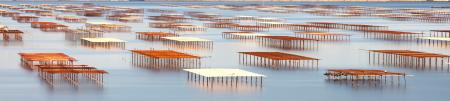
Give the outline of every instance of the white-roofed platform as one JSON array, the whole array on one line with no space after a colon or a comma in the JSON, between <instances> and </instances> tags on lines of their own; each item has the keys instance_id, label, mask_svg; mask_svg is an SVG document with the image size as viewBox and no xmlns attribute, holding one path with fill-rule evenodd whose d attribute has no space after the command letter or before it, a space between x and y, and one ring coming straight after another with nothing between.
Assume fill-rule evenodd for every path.
<instances>
[{"instance_id":1,"label":"white-roofed platform","mask_svg":"<svg viewBox=\"0 0 450 101\"><path fill-rule=\"evenodd\" d=\"M254 32L223 32L222 35L223 38L228 39L255 39L259 36L268 36L267 34L263 34Z\"/></svg>"},{"instance_id":2,"label":"white-roofed platform","mask_svg":"<svg viewBox=\"0 0 450 101\"><path fill-rule=\"evenodd\" d=\"M105 48L118 48L125 49L125 44L127 41L122 40L114 38L82 38L81 41L81 45L93 48L98 48L96 47Z\"/></svg>"},{"instance_id":3,"label":"white-roofed platform","mask_svg":"<svg viewBox=\"0 0 450 101\"><path fill-rule=\"evenodd\" d=\"M239 69L226 69L213 68L209 69L183 69L183 70L188 72L188 80L191 81L197 82L208 86L209 85L213 86L214 83L225 84L233 85L244 84L248 84L257 86L261 86L262 84L262 79L267 76L260 74L251 72Z\"/></svg>"},{"instance_id":4,"label":"white-roofed platform","mask_svg":"<svg viewBox=\"0 0 450 101\"><path fill-rule=\"evenodd\" d=\"M193 37L162 37L162 38L164 41L164 43L172 47L184 49L212 49L213 47L213 41L211 40L199 38Z\"/></svg>"}]
</instances>

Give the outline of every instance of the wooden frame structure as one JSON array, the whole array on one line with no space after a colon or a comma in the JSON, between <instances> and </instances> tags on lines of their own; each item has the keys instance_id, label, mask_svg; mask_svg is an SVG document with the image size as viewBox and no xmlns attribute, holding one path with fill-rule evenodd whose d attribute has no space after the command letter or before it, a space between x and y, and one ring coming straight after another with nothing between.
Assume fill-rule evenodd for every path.
<instances>
[{"instance_id":1,"label":"wooden frame structure","mask_svg":"<svg viewBox=\"0 0 450 101\"><path fill-rule=\"evenodd\" d=\"M350 40L350 36L352 35L344 34L333 33L321 32L295 32L295 33L297 37L306 38L314 39L319 40L335 40L333 41L340 40Z\"/></svg>"},{"instance_id":2,"label":"wooden frame structure","mask_svg":"<svg viewBox=\"0 0 450 101\"><path fill-rule=\"evenodd\" d=\"M91 29L67 29L69 30L65 31L65 38L69 40L80 40L82 38L96 38L103 37L104 32L102 31Z\"/></svg>"},{"instance_id":3,"label":"wooden frame structure","mask_svg":"<svg viewBox=\"0 0 450 101\"><path fill-rule=\"evenodd\" d=\"M393 86L394 83L396 83L400 86L401 83L405 84L406 82L406 76L409 76L404 73L394 72L389 72L384 70L380 70L360 69L331 69L324 73L328 81L342 83L342 82L347 83L349 83L345 81L351 81L352 83L358 84L360 84L355 86L361 86L361 83L363 84L374 85L379 84L377 83L382 82L386 83L390 82L390 86ZM362 81L362 82L358 82L358 81ZM362 85L362 86L366 86L364 85ZM353 84L351 85L354 86Z\"/></svg>"},{"instance_id":4,"label":"wooden frame structure","mask_svg":"<svg viewBox=\"0 0 450 101\"><path fill-rule=\"evenodd\" d=\"M298 31L314 32L328 32L331 28L332 27L322 26L313 25L305 24L289 24L285 27L289 30Z\"/></svg>"},{"instance_id":5,"label":"wooden frame structure","mask_svg":"<svg viewBox=\"0 0 450 101\"><path fill-rule=\"evenodd\" d=\"M203 23L205 24L203 25L209 28L230 28L234 26L238 25L238 24L231 22L211 22L207 23Z\"/></svg>"},{"instance_id":6,"label":"wooden frame structure","mask_svg":"<svg viewBox=\"0 0 450 101\"><path fill-rule=\"evenodd\" d=\"M83 18L74 16L56 16L57 21L58 20L61 20L65 22L74 23L85 23L87 20L87 18Z\"/></svg>"},{"instance_id":7,"label":"wooden frame structure","mask_svg":"<svg viewBox=\"0 0 450 101\"><path fill-rule=\"evenodd\" d=\"M213 41L205 39L193 37L162 37L164 44L166 44L172 47L174 47L184 49L213 49Z\"/></svg>"},{"instance_id":8,"label":"wooden frame structure","mask_svg":"<svg viewBox=\"0 0 450 101\"><path fill-rule=\"evenodd\" d=\"M0 32L3 41L8 41L13 39L14 40L20 41L22 40L22 36L24 33L22 31L18 30L13 30L1 29ZM11 38L12 37L14 38Z\"/></svg>"},{"instance_id":9,"label":"wooden frame structure","mask_svg":"<svg viewBox=\"0 0 450 101\"><path fill-rule=\"evenodd\" d=\"M59 80L63 80L67 81L72 85L76 87L80 86L81 84L82 77L83 77L87 80L93 82L99 86L103 86L104 78L103 80L104 74L105 74L109 73L107 71L103 70L96 69L95 67L91 67L86 65L37 65L38 72L40 77L45 81L52 87L59 86L57 85Z\"/></svg>"},{"instance_id":10,"label":"wooden frame structure","mask_svg":"<svg viewBox=\"0 0 450 101\"><path fill-rule=\"evenodd\" d=\"M158 28L173 28L174 26L181 25L179 23L169 22L150 22L149 25L149 27Z\"/></svg>"},{"instance_id":11,"label":"wooden frame structure","mask_svg":"<svg viewBox=\"0 0 450 101\"><path fill-rule=\"evenodd\" d=\"M76 14L80 16L93 17L102 17L103 16L103 12L101 11L80 11L76 13Z\"/></svg>"},{"instance_id":12,"label":"wooden frame structure","mask_svg":"<svg viewBox=\"0 0 450 101\"><path fill-rule=\"evenodd\" d=\"M33 16L13 16L12 19L15 20L20 23L26 23L37 22L39 19L39 17Z\"/></svg>"},{"instance_id":13,"label":"wooden frame structure","mask_svg":"<svg viewBox=\"0 0 450 101\"><path fill-rule=\"evenodd\" d=\"M255 39L259 37L260 36L268 36L267 34L263 34L252 32L222 32L222 37L226 39Z\"/></svg>"},{"instance_id":14,"label":"wooden frame structure","mask_svg":"<svg viewBox=\"0 0 450 101\"><path fill-rule=\"evenodd\" d=\"M310 24L316 26L322 26L324 27L335 28L349 30L361 31L368 30L388 30L388 26L381 26L373 25L357 24L345 24L341 23L327 22L307 22Z\"/></svg>"},{"instance_id":15,"label":"wooden frame structure","mask_svg":"<svg viewBox=\"0 0 450 101\"><path fill-rule=\"evenodd\" d=\"M230 28L234 30L245 31L258 32L267 31L269 30L268 27L255 25L240 25L238 24L233 26Z\"/></svg>"},{"instance_id":16,"label":"wooden frame structure","mask_svg":"<svg viewBox=\"0 0 450 101\"><path fill-rule=\"evenodd\" d=\"M35 65L73 65L73 61L74 63L76 60L76 59L67 55L63 53L18 53L21 57L21 64L30 68L31 69L35 69Z\"/></svg>"},{"instance_id":17,"label":"wooden frame structure","mask_svg":"<svg viewBox=\"0 0 450 101\"><path fill-rule=\"evenodd\" d=\"M180 25L175 25L171 27L171 30L178 31L206 31L207 29L206 27L193 25L179 24Z\"/></svg>"},{"instance_id":18,"label":"wooden frame structure","mask_svg":"<svg viewBox=\"0 0 450 101\"><path fill-rule=\"evenodd\" d=\"M11 17L18 16L21 14L18 12L0 12L0 15L4 17Z\"/></svg>"},{"instance_id":19,"label":"wooden frame structure","mask_svg":"<svg viewBox=\"0 0 450 101\"><path fill-rule=\"evenodd\" d=\"M68 30L68 26L67 26L53 22L31 22L31 27L34 28L38 28L42 31L47 32L63 32Z\"/></svg>"},{"instance_id":20,"label":"wooden frame structure","mask_svg":"<svg viewBox=\"0 0 450 101\"><path fill-rule=\"evenodd\" d=\"M113 24L105 22L87 22L86 24L86 28L91 29L99 30L107 32L129 32L131 31L131 27L129 26L117 24Z\"/></svg>"},{"instance_id":21,"label":"wooden frame structure","mask_svg":"<svg viewBox=\"0 0 450 101\"><path fill-rule=\"evenodd\" d=\"M434 37L445 37L450 38L450 30L431 30L431 36Z\"/></svg>"},{"instance_id":22,"label":"wooden frame structure","mask_svg":"<svg viewBox=\"0 0 450 101\"><path fill-rule=\"evenodd\" d=\"M187 18L182 15L164 14L166 15L154 16L149 16L148 19L156 21L161 21L174 22L179 23L183 22L187 22L191 20L190 18Z\"/></svg>"},{"instance_id":23,"label":"wooden frame structure","mask_svg":"<svg viewBox=\"0 0 450 101\"><path fill-rule=\"evenodd\" d=\"M153 69L174 69L176 70L184 68L200 68L201 66L201 59L202 57L192 55L171 50L130 50L132 53L132 64L137 66L139 67L143 67Z\"/></svg>"},{"instance_id":24,"label":"wooden frame structure","mask_svg":"<svg viewBox=\"0 0 450 101\"><path fill-rule=\"evenodd\" d=\"M125 44L127 41L122 40L114 38L81 38L81 45L92 48L98 48L96 47L105 48L116 48L125 49Z\"/></svg>"},{"instance_id":25,"label":"wooden frame structure","mask_svg":"<svg viewBox=\"0 0 450 101\"><path fill-rule=\"evenodd\" d=\"M174 33L164 32L136 32L136 38L142 40L154 41L158 41L162 40L163 37L171 37L178 36L178 35Z\"/></svg>"},{"instance_id":26,"label":"wooden frame structure","mask_svg":"<svg viewBox=\"0 0 450 101\"><path fill-rule=\"evenodd\" d=\"M258 40L260 45L284 49L298 49L302 50L309 49L314 49L318 48L318 42L319 40L307 38L302 38L287 36L258 36L257 40Z\"/></svg>"},{"instance_id":27,"label":"wooden frame structure","mask_svg":"<svg viewBox=\"0 0 450 101\"><path fill-rule=\"evenodd\" d=\"M273 69L281 69L286 68L286 69L307 68L318 68L319 60L320 59L314 58L287 53L277 52L238 52L239 54L239 63L241 64L253 66L269 67Z\"/></svg>"},{"instance_id":28,"label":"wooden frame structure","mask_svg":"<svg viewBox=\"0 0 450 101\"><path fill-rule=\"evenodd\" d=\"M262 26L270 28L284 28L290 25L290 24L282 22L256 22L257 27L258 26Z\"/></svg>"},{"instance_id":29,"label":"wooden frame structure","mask_svg":"<svg viewBox=\"0 0 450 101\"><path fill-rule=\"evenodd\" d=\"M401 31L383 30L364 30L364 37L367 38L383 39L390 40L413 40L419 37L423 36L423 33L405 32Z\"/></svg>"},{"instance_id":30,"label":"wooden frame structure","mask_svg":"<svg viewBox=\"0 0 450 101\"><path fill-rule=\"evenodd\" d=\"M446 55L433 53L422 52L418 51L406 50L368 50L369 54L369 64L382 65L398 66L403 67L422 68L426 68L427 67L431 69L433 67L437 68L439 67L443 68L444 67L450 68L450 55Z\"/></svg>"}]
</instances>

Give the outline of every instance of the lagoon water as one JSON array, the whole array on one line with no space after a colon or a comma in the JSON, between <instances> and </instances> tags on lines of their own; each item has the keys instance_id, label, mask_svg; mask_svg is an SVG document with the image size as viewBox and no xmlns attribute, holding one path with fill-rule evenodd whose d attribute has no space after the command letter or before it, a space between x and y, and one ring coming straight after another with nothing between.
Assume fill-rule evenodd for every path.
<instances>
[{"instance_id":1,"label":"lagoon water","mask_svg":"<svg viewBox=\"0 0 450 101\"><path fill-rule=\"evenodd\" d=\"M153 70L138 68L131 65L131 53L127 50L94 49L83 47L75 42L66 40L63 33L45 33L37 29L31 28L29 23L18 23L10 18L0 17L0 23L25 32L23 42L0 42L0 101L24 101L28 100L39 101L150 101L252 101L344 101L448 101L450 92L450 71L446 68L442 69L420 70L403 67L393 67L373 66L368 64L368 58L367 49L406 49L446 54L450 54L449 48L425 46L409 41L393 41L370 39L363 38L360 32L333 30L333 32L351 34L351 41L339 42L320 42L318 50L290 51L258 46L255 42L244 42L237 40L226 40L221 37L221 32L231 30L209 28L207 32L183 33L183 36L191 36L214 40L214 49L210 52L189 52L207 57L201 61L204 68L238 68L266 75L261 88L244 87L234 88L224 88L210 89L188 82L186 73L182 71ZM71 87L61 88L51 88L40 79L36 73L20 66L20 57L16 54L20 52L62 52L78 59L77 63L90 65L109 71L103 88L75 88ZM153 8L170 9L180 11L200 11L221 14L225 16L248 15L252 16L281 18L290 23L297 23L325 21L343 23L380 25L387 26L392 30L416 32L427 32L434 29L450 29L450 23L430 23L414 21L395 21L374 17L360 17L344 18L328 16L317 16L304 13L278 14L266 12L248 11L228 11L216 9L193 9L181 7L168 7L158 6L162 4L264 4L260 2L251 2L245 3L235 2L98 2L92 2L99 5L141 8ZM325 80L323 74L326 70L335 68L340 69L354 68L367 69L380 69L410 74L405 85L400 87L393 86L383 87L368 87L355 85L331 83ZM318 70L303 69L295 70L274 70L265 68L239 65L237 56L239 51L279 51L320 58ZM126 49L171 49L158 42L150 42L135 39L134 32L145 31L168 31L168 30L147 27L150 20L144 19L144 23L122 23L132 26L133 33L108 33L104 36L127 40ZM303 3L295 2L271 3L265 1L265 5L327 4L336 5L370 6L377 7L402 8L429 8L433 6L449 6L450 2L416 2L346 3L333 2L329 3L322 2L318 3L310 2ZM38 4L80 4L80 2L0 2L4 4L16 5L25 3ZM85 25L80 23L67 23L48 17L41 17L39 21L52 21L67 25L73 28L77 28ZM274 35L293 35L292 31L278 30L263 33ZM107 21L103 18L89 18L89 21ZM157 15L156 13L148 13L144 16ZM201 26L201 22L195 21L193 23ZM112 23L121 23L112 21L108 21Z\"/></svg>"}]
</instances>

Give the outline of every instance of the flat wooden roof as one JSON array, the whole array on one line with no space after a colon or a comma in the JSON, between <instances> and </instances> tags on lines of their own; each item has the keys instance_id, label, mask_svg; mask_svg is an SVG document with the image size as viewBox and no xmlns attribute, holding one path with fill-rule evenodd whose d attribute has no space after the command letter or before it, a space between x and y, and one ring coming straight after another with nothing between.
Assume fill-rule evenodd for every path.
<instances>
[{"instance_id":1,"label":"flat wooden roof","mask_svg":"<svg viewBox=\"0 0 450 101\"><path fill-rule=\"evenodd\" d=\"M185 42L195 42L193 41L202 42L203 41L204 42L208 42L212 40L202 39L203 38L190 37L161 37L164 39L176 41Z\"/></svg>"},{"instance_id":2,"label":"flat wooden roof","mask_svg":"<svg viewBox=\"0 0 450 101\"><path fill-rule=\"evenodd\" d=\"M131 52L136 53L147 56L147 57L158 58L201 58L200 56L196 56L188 54L175 51L171 50L130 50Z\"/></svg>"},{"instance_id":3,"label":"flat wooden roof","mask_svg":"<svg viewBox=\"0 0 450 101\"><path fill-rule=\"evenodd\" d=\"M114 38L82 38L82 40L85 40L91 42L128 42L126 41Z\"/></svg>"},{"instance_id":4,"label":"flat wooden roof","mask_svg":"<svg viewBox=\"0 0 450 101\"><path fill-rule=\"evenodd\" d=\"M420 58L435 57L450 57L449 55L438 54L434 53L430 53L417 51L405 50L369 50L367 51L380 53L391 54L400 55L404 56L408 56Z\"/></svg>"},{"instance_id":5,"label":"flat wooden roof","mask_svg":"<svg viewBox=\"0 0 450 101\"><path fill-rule=\"evenodd\" d=\"M268 58L275 60L318 60L320 59L310 57L302 56L293 54L278 52L240 52L238 53L252 55L254 56Z\"/></svg>"},{"instance_id":6,"label":"flat wooden roof","mask_svg":"<svg viewBox=\"0 0 450 101\"><path fill-rule=\"evenodd\" d=\"M204 77L265 77L267 76L263 75L247 71L239 69L182 69L185 71L199 75L203 76Z\"/></svg>"},{"instance_id":7,"label":"flat wooden roof","mask_svg":"<svg viewBox=\"0 0 450 101\"><path fill-rule=\"evenodd\" d=\"M18 53L22 58L30 61L51 61L55 60L56 62L56 60L65 61L75 61L76 59L67 55L63 53Z\"/></svg>"}]
</instances>

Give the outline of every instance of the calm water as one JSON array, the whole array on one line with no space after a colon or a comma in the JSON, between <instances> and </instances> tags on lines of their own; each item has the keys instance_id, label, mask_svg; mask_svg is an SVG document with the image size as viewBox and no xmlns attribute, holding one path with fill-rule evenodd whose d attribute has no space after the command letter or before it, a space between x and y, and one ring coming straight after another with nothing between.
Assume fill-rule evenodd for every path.
<instances>
[{"instance_id":1,"label":"calm water","mask_svg":"<svg viewBox=\"0 0 450 101\"><path fill-rule=\"evenodd\" d=\"M322 42L317 50L297 51L281 50L274 48L259 47L256 43L221 39L221 31L230 31L223 29L210 29L206 32L198 33L181 33L185 36L192 36L214 40L214 50L210 52L192 52L209 58L203 59L203 67L210 68L238 68L266 75L262 88L243 87L235 88L223 88L207 89L187 81L185 72L177 71L157 71L137 68L130 65L131 55L127 50L117 50L93 49L82 47L73 42L64 39L64 33L44 33L37 29L32 29L29 23L18 23L8 18L0 17L0 23L21 30L25 32L24 41L20 43L7 43L1 42L0 51L0 101L22 101L26 100L41 101L115 101L134 100L141 101L145 100L152 101L178 100L189 101L262 101L271 101L275 100L284 101L296 101L300 100L309 101L328 101L332 100L341 101L356 101L360 100L369 101L448 101L450 92L450 73L447 69L443 70L416 70L408 68L369 66L368 61L368 56L364 49L407 49L450 54L449 48L430 47L422 45L418 45L413 42L403 42L368 39L362 38L362 33L347 31L337 30L334 32L352 34L351 42ZM19 64L18 52L63 52L78 59L78 64L88 64L111 72L106 77L105 85L103 89L82 88L76 89L72 87L51 89L43 82L39 78L36 73L23 68ZM245 15L282 18L291 23L298 23L318 21L326 21L344 23L381 25L388 26L393 30L417 32L426 32L433 29L450 29L450 23L429 23L410 21L393 21L380 18L368 17L341 18L326 16L315 16L303 13L289 14L276 14L264 12L248 11L237 12L214 9L192 9L180 7L171 8L158 6L161 2L144 3L140 2L96 2L96 4L115 6L142 8L154 8L171 9L179 11L201 11L221 14L225 16ZM392 71L405 72L414 76L407 77L407 83L401 87L352 87L351 85L331 83L327 82L322 75L326 69L339 68L383 69ZM319 70L274 70L258 67L243 66L238 64L238 55L239 51L280 51L320 58ZM448 6L450 3L416 2L387 3L263 3L270 5L319 4L347 5L370 6L398 8L428 8L432 6ZM127 49L170 49L157 42L151 42L136 40L134 33L107 33L104 37L112 37L127 40ZM143 31L168 31L164 29L148 28L149 20L145 19L143 23L128 23L134 32ZM73 28L81 27L85 24L67 23L47 17L41 17L39 21L53 21L67 25ZM264 33L275 35L294 35L289 31L276 30ZM252 4L250 3L196 2L190 2L190 4ZM16 5L29 2L0 2L6 4ZM92 18L88 21L107 21L103 18ZM158 15L155 13L146 13L145 16ZM60 2L46 2L51 4L59 4ZM45 2L33 2L33 4L40 4ZM189 4L187 3L175 3L171 4ZM77 2L67 2L72 4ZM120 22L108 21L114 23ZM197 22L193 23L202 24Z\"/></svg>"}]
</instances>

